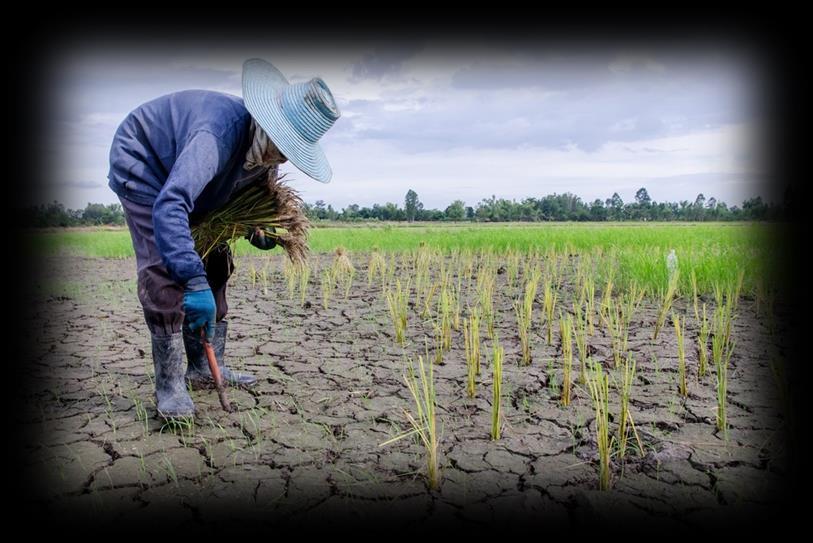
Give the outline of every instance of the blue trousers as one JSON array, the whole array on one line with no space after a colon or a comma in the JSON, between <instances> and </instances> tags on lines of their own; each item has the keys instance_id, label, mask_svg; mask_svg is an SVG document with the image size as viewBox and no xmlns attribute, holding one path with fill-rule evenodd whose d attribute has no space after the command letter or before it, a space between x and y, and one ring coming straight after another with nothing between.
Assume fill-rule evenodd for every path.
<instances>
[{"instance_id":1,"label":"blue trousers","mask_svg":"<svg viewBox=\"0 0 813 543\"><path fill-rule=\"evenodd\" d=\"M139 204L120 197L136 256L138 295L147 325L153 334L163 336L180 332L184 322L183 299L183 286L177 283L170 277L155 243L151 206ZM212 251L204 261L205 271L216 302L216 320L221 321L227 313L226 287L228 279L233 271L233 259L228 245L224 245Z\"/></svg>"}]
</instances>

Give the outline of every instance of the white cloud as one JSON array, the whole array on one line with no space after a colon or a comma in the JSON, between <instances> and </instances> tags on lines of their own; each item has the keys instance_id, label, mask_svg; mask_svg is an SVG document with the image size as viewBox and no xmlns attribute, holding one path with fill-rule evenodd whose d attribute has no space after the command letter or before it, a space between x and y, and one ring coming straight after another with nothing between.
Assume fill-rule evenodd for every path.
<instances>
[{"instance_id":1,"label":"white cloud","mask_svg":"<svg viewBox=\"0 0 813 543\"><path fill-rule=\"evenodd\" d=\"M53 183L66 187L60 194L69 207L116 200L106 186L108 152L114 129L131 109L158 95L187 88L204 88L239 95L242 60L254 56L270 60L294 82L318 75L325 79L336 97L344 116L323 143L336 175L332 184L322 186L287 166L308 201L322 199L339 208L351 203L401 202L407 189L414 188L428 207L442 207L458 197L472 204L489 195L517 198L569 191L588 199L605 198L617 191L628 200L640 186L646 186L654 199L690 199L699 191L736 204L759 189L754 180L764 173L758 114L751 100L753 81L718 57L666 58L648 52L604 53L579 58L471 44L426 43L409 54L391 55L392 67L386 66L386 54L367 69L371 77L359 78L354 67L374 50L362 45L326 51L303 51L281 42L211 54L181 49L151 56L80 50L59 68L60 118L48 147L59 149L51 165Z\"/></svg>"}]
</instances>

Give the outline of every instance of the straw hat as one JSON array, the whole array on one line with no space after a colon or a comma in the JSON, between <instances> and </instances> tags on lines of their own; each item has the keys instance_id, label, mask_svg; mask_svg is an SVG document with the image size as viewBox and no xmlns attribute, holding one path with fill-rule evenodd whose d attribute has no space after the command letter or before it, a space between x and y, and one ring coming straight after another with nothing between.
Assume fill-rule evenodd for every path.
<instances>
[{"instance_id":1,"label":"straw hat","mask_svg":"<svg viewBox=\"0 0 813 543\"><path fill-rule=\"evenodd\" d=\"M322 183L328 183L332 175L332 170L318 141L341 115L331 92L323 80L317 77L303 83L291 84L272 64L260 59L249 59L243 64L242 83L244 104L252 116L263 129L277 147L293 165L310 177Z\"/></svg>"}]
</instances>

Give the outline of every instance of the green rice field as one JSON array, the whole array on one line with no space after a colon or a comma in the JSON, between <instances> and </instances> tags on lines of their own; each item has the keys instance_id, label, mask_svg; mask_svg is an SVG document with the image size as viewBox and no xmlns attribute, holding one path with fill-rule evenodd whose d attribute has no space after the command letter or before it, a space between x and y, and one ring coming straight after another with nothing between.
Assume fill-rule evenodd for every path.
<instances>
[{"instance_id":1,"label":"green rice field","mask_svg":"<svg viewBox=\"0 0 813 543\"><path fill-rule=\"evenodd\" d=\"M342 245L352 254L377 250L387 253L410 251L423 245L446 252L464 251L504 253L511 251L544 253L550 251L573 254L592 253L610 257L618 273L616 280L620 289L634 281L656 292L666 281L665 259L670 250L675 249L681 271L680 289L689 289L693 270L699 292L712 292L715 283L729 284L743 273L743 293L748 294L773 283L771 263L783 261L780 241L784 236L782 225L757 223L680 223L632 224L626 223L485 224L377 225L313 227L309 245L314 253L327 253ZM38 256L67 254L98 258L128 258L134 255L127 229L76 229L29 232L28 247ZM237 256L263 253L241 240L234 248Z\"/></svg>"}]
</instances>

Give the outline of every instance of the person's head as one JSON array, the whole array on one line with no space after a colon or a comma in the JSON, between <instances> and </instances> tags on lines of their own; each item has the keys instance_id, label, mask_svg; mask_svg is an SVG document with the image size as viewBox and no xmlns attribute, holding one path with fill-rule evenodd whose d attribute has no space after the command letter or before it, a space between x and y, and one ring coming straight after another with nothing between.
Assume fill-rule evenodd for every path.
<instances>
[{"instance_id":1,"label":"person's head","mask_svg":"<svg viewBox=\"0 0 813 543\"><path fill-rule=\"evenodd\" d=\"M252 142L245 156L244 169L249 170L259 167L273 168L287 161L287 159L256 121L252 118L251 129Z\"/></svg>"}]
</instances>

